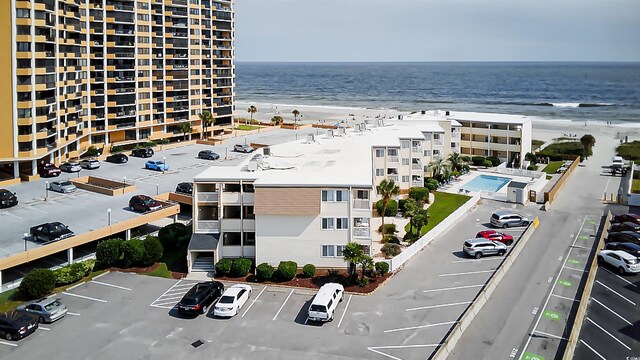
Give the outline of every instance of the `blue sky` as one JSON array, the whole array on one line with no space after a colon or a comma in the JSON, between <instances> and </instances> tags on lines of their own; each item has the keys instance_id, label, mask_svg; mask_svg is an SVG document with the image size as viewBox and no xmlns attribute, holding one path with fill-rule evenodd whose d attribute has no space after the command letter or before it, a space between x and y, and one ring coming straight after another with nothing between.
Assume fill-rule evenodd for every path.
<instances>
[{"instance_id":1,"label":"blue sky","mask_svg":"<svg viewBox=\"0 0 640 360\"><path fill-rule=\"evenodd\" d=\"M236 0L236 61L640 61L640 0Z\"/></svg>"}]
</instances>

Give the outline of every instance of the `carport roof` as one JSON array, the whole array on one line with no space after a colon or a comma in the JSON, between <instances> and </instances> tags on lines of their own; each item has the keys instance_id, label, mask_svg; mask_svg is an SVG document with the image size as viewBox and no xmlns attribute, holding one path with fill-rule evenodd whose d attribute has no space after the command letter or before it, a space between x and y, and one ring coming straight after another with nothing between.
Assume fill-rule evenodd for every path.
<instances>
[{"instance_id":1,"label":"carport roof","mask_svg":"<svg viewBox=\"0 0 640 360\"><path fill-rule=\"evenodd\" d=\"M189 251L216 251L218 247L219 238L219 234L192 234L188 248Z\"/></svg>"},{"instance_id":2,"label":"carport roof","mask_svg":"<svg viewBox=\"0 0 640 360\"><path fill-rule=\"evenodd\" d=\"M527 187L528 185L527 183L512 181L511 181L508 186L510 188L516 188L523 189Z\"/></svg>"}]
</instances>

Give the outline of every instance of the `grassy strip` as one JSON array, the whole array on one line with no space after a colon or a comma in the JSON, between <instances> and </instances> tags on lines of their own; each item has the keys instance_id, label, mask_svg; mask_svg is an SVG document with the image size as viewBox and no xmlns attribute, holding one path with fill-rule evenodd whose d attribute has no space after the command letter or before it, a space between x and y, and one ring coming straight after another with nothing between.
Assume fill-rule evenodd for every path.
<instances>
[{"instance_id":1,"label":"grassy strip","mask_svg":"<svg viewBox=\"0 0 640 360\"><path fill-rule=\"evenodd\" d=\"M640 192L640 179L633 179L632 182L632 193L637 194L639 194Z\"/></svg>"},{"instance_id":2,"label":"grassy strip","mask_svg":"<svg viewBox=\"0 0 640 360\"><path fill-rule=\"evenodd\" d=\"M160 263L157 269L151 272L147 273L143 273L143 275L145 275L164 278L172 278L171 273L168 269L166 264L164 263Z\"/></svg>"},{"instance_id":3,"label":"grassy strip","mask_svg":"<svg viewBox=\"0 0 640 360\"><path fill-rule=\"evenodd\" d=\"M471 197L464 195L447 193L445 192L434 192L435 199L433 204L428 208L429 218L428 224L422 228L420 237L432 229L446 218L452 213L468 201ZM405 231L409 231L410 227L408 223L405 227ZM413 229L414 234L417 229Z\"/></svg>"},{"instance_id":4,"label":"grassy strip","mask_svg":"<svg viewBox=\"0 0 640 360\"><path fill-rule=\"evenodd\" d=\"M239 125L234 129L236 130L247 131L256 130L260 128L260 126L244 125Z\"/></svg>"},{"instance_id":5,"label":"grassy strip","mask_svg":"<svg viewBox=\"0 0 640 360\"><path fill-rule=\"evenodd\" d=\"M564 161L552 161L548 163L548 164L542 171L548 174L555 174L558 169L564 164Z\"/></svg>"}]
</instances>

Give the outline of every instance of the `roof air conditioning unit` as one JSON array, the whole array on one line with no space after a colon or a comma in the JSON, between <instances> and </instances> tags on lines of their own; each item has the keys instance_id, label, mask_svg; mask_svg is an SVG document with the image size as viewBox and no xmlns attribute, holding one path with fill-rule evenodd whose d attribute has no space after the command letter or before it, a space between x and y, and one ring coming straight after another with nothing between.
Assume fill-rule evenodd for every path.
<instances>
[{"instance_id":1,"label":"roof air conditioning unit","mask_svg":"<svg viewBox=\"0 0 640 360\"><path fill-rule=\"evenodd\" d=\"M253 172L257 171L258 167L258 161L256 160L250 160L248 164L248 171Z\"/></svg>"},{"instance_id":2,"label":"roof air conditioning unit","mask_svg":"<svg viewBox=\"0 0 640 360\"><path fill-rule=\"evenodd\" d=\"M405 116L401 115L398 115L398 120L403 120L403 117Z\"/></svg>"},{"instance_id":3,"label":"roof air conditioning unit","mask_svg":"<svg viewBox=\"0 0 640 360\"><path fill-rule=\"evenodd\" d=\"M376 121L376 127L383 127L384 125L384 121L383 119L379 119L377 120Z\"/></svg>"},{"instance_id":4,"label":"roof air conditioning unit","mask_svg":"<svg viewBox=\"0 0 640 360\"><path fill-rule=\"evenodd\" d=\"M307 141L308 143L315 142L315 135L313 134L308 134L307 137Z\"/></svg>"},{"instance_id":5,"label":"roof air conditioning unit","mask_svg":"<svg viewBox=\"0 0 640 360\"><path fill-rule=\"evenodd\" d=\"M421 113L422 115L426 115L426 110L422 110Z\"/></svg>"},{"instance_id":6,"label":"roof air conditioning unit","mask_svg":"<svg viewBox=\"0 0 640 360\"><path fill-rule=\"evenodd\" d=\"M327 133L327 137L332 138L334 137L334 131L332 130L328 130Z\"/></svg>"},{"instance_id":7,"label":"roof air conditioning unit","mask_svg":"<svg viewBox=\"0 0 640 360\"><path fill-rule=\"evenodd\" d=\"M366 118L365 123L371 125L373 124L373 120L371 119L367 119Z\"/></svg>"},{"instance_id":8,"label":"roof air conditioning unit","mask_svg":"<svg viewBox=\"0 0 640 360\"><path fill-rule=\"evenodd\" d=\"M445 116L449 116L450 115L450 111L445 111Z\"/></svg>"},{"instance_id":9,"label":"roof air conditioning unit","mask_svg":"<svg viewBox=\"0 0 640 360\"><path fill-rule=\"evenodd\" d=\"M359 131L364 132L366 129L366 125L368 124L364 123L359 124L361 125L361 130Z\"/></svg>"},{"instance_id":10,"label":"roof air conditioning unit","mask_svg":"<svg viewBox=\"0 0 640 360\"><path fill-rule=\"evenodd\" d=\"M346 128L342 127L339 127L338 130L338 134L341 135L346 135Z\"/></svg>"},{"instance_id":11,"label":"roof air conditioning unit","mask_svg":"<svg viewBox=\"0 0 640 360\"><path fill-rule=\"evenodd\" d=\"M269 148L268 146L263 148L263 152L264 156L271 156L270 146Z\"/></svg>"}]
</instances>

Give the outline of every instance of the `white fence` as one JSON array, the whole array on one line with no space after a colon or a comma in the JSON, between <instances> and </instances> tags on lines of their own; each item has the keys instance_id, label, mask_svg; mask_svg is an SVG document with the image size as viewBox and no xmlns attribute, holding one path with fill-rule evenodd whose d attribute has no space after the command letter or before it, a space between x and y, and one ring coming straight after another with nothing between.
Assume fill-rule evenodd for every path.
<instances>
[{"instance_id":1,"label":"white fence","mask_svg":"<svg viewBox=\"0 0 640 360\"><path fill-rule=\"evenodd\" d=\"M537 178L536 179L543 177L546 177L546 173L542 172L535 171L523 169L519 169L502 167L498 167L492 170L487 170L489 171L501 174L517 176Z\"/></svg>"},{"instance_id":2,"label":"white fence","mask_svg":"<svg viewBox=\"0 0 640 360\"><path fill-rule=\"evenodd\" d=\"M410 246L401 253L388 261L390 265L390 270L395 271L420 251L435 238L448 228L462 216L472 207L476 205L480 198L479 196L474 196L459 208Z\"/></svg>"}]
</instances>

